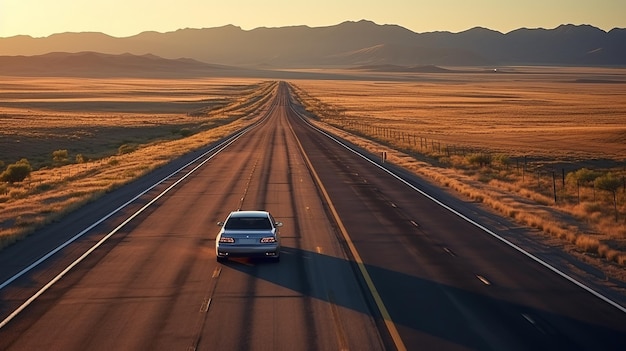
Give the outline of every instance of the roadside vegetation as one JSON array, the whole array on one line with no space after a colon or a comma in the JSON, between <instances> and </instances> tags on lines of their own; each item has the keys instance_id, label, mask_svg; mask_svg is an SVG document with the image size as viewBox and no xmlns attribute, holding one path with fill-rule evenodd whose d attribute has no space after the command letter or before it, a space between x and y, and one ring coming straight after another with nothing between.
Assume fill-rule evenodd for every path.
<instances>
[{"instance_id":1,"label":"roadside vegetation","mask_svg":"<svg viewBox=\"0 0 626 351\"><path fill-rule=\"evenodd\" d=\"M193 94L200 97L200 103L194 100L189 104L158 101L163 109L176 107L166 115L144 112L114 112L122 115L112 117L110 113L86 114L73 99L79 100L96 92L89 90L50 107L55 112L26 110L33 106L3 108L0 100L0 119L6 128L3 132L3 156L0 189L0 249L24 237L45 224L58 220L73 210L184 154L202 147L254 122L270 101L277 84L272 82L242 81L238 83L223 81L196 81L192 87L185 85L185 89L197 89ZM109 108L121 108L128 104L127 97L140 88L148 89L146 96L161 92L153 90L152 82L146 81L125 92L116 91L119 100L110 103ZM73 143L63 144L68 148L58 148L58 143L49 141L64 137L73 139ZM36 148L22 150L14 144L37 144ZM78 81L84 83L97 84L98 88L111 82ZM171 90L173 81L162 87L164 95ZM57 109L67 108L71 104L77 104L66 111L64 118ZM47 89L41 88L30 95L36 97L38 92L46 93ZM153 106L150 100L142 108L150 110ZM96 90L101 94L111 94L111 90ZM219 98L207 99L206 95L219 95ZM22 129L25 124L38 127ZM16 162L9 163L11 158L18 158ZM142 125L146 128L144 135L141 129ZM38 133L46 133L47 137L43 137ZM125 126L133 131L124 131ZM106 132L97 133L100 128ZM118 139L122 133L124 140Z\"/></svg>"},{"instance_id":2,"label":"roadside vegetation","mask_svg":"<svg viewBox=\"0 0 626 351\"><path fill-rule=\"evenodd\" d=\"M450 83L409 83L297 81L292 84L296 94L312 118L323 126L376 154L386 151L388 161L404 167L522 224L542 232L582 260L598 262L621 278L626 278L623 268L626 264L626 128L622 120L626 113L626 72L617 70L609 72L620 74L625 84L616 85L562 83L578 76L579 72L565 73L559 76L516 78L521 81L511 84L506 78L472 77Z\"/></svg>"}]
</instances>

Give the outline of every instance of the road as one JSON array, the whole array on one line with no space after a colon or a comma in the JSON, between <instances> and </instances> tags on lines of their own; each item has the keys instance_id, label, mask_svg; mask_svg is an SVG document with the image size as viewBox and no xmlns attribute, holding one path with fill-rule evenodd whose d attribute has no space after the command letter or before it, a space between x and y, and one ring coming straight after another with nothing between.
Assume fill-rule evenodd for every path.
<instances>
[{"instance_id":1,"label":"road","mask_svg":"<svg viewBox=\"0 0 626 351\"><path fill-rule=\"evenodd\" d=\"M219 148L196 153L111 194L0 253L0 322L0 350L396 350L600 350L626 350L626 313L586 291L434 201L313 128L299 117L298 108L290 97L288 84L281 83L263 121ZM235 258L223 264L215 262L214 241L218 222L235 209L267 209L284 225L281 229L283 249L280 263ZM23 269L78 232L81 236L40 264ZM96 244L96 248L69 269L62 271ZM182 170L171 177L164 176L176 169Z\"/></svg>"}]
</instances>

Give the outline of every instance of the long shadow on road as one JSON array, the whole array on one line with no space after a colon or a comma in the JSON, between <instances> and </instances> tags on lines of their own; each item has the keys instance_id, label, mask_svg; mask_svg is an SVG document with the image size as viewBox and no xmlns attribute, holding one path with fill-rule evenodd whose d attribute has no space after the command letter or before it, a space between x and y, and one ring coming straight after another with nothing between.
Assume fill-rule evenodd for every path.
<instances>
[{"instance_id":1,"label":"long shadow on road","mask_svg":"<svg viewBox=\"0 0 626 351\"><path fill-rule=\"evenodd\" d=\"M626 316L618 312L603 319L596 316L589 317L603 322L589 322L514 302L412 276L371 265L365 265L391 317L408 349L441 349L442 344L446 349L505 350L555 350L626 350ZM228 267L289 289L304 295L330 303L328 295L319 289L308 289L292 279L293 275L281 274L282 268L260 261L253 261L251 265L232 261L225 263ZM281 265L292 265L300 257L306 257L315 266L331 272L355 268L355 263L346 260L314 252L287 247L283 247ZM335 295L333 303L369 315L380 321L379 313L370 309L351 296ZM267 264L267 269L258 267Z\"/></svg>"}]
</instances>

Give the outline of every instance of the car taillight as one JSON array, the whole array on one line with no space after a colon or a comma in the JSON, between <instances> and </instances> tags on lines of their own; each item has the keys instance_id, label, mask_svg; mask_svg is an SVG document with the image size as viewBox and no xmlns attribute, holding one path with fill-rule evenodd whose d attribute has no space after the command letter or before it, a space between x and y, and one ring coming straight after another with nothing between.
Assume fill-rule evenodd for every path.
<instances>
[{"instance_id":1,"label":"car taillight","mask_svg":"<svg viewBox=\"0 0 626 351\"><path fill-rule=\"evenodd\" d=\"M222 243L233 243L235 242L234 238L228 237L220 237L219 242Z\"/></svg>"},{"instance_id":2,"label":"car taillight","mask_svg":"<svg viewBox=\"0 0 626 351\"><path fill-rule=\"evenodd\" d=\"M265 238L261 238L260 242L263 243L275 243L276 241L277 240L273 237L263 237Z\"/></svg>"}]
</instances>

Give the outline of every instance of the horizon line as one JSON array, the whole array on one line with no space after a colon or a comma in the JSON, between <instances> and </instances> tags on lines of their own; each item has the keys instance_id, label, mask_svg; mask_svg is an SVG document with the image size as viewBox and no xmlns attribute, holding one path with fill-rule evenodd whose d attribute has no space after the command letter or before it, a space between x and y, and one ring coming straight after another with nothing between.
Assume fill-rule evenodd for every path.
<instances>
[{"instance_id":1,"label":"horizon line","mask_svg":"<svg viewBox=\"0 0 626 351\"><path fill-rule=\"evenodd\" d=\"M448 30L438 30L422 32L417 32L401 25L388 23L382 24L377 23L371 20L362 19L357 21L351 20L347 20L336 24L323 26L295 25L289 25L272 27L264 26L257 27L250 29L245 29L240 26L233 24L228 24L212 27L190 27L180 28L173 30L160 32L156 30L145 30L135 34L124 36L118 36L99 31L92 31L88 30L82 31L69 31L52 33L46 36L35 36L28 34L17 34L5 37L0 37L0 39L6 39L18 37L28 37L34 39L45 39L56 35L73 34L100 34L114 38L119 39L129 38L148 33L166 34L186 30L199 30L216 29L228 27L233 27L245 32L249 32L264 29L280 29L298 27L306 27L311 29L336 27L348 23L355 23L368 22L380 26L395 26L400 27L417 34L442 33L458 34L477 29L483 29L499 33L505 35L520 30L554 30L560 27L568 26L583 27L588 26L602 31L608 33L613 30L624 30L626 27L613 27L610 31L588 23L575 24L573 23L562 23L553 28L537 27L521 27L505 32L482 26L476 26L463 30L457 32L453 32Z\"/></svg>"}]
</instances>

